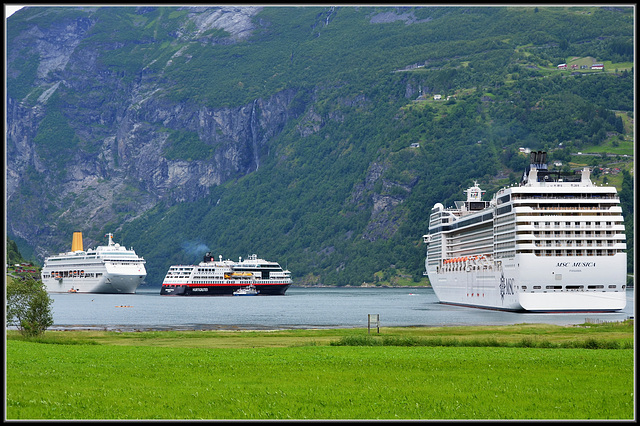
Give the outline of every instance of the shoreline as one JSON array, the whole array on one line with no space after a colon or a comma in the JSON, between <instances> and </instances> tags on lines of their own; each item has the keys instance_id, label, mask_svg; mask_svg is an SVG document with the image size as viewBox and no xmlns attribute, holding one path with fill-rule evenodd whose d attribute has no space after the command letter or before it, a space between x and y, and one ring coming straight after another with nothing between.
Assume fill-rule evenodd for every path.
<instances>
[{"instance_id":1,"label":"shoreline","mask_svg":"<svg viewBox=\"0 0 640 426\"><path fill-rule=\"evenodd\" d=\"M431 289L433 287L430 285L418 285L414 286L396 285L346 285L342 286L330 285L313 285L291 284L289 288L363 288L372 289L377 288L410 289L418 289L427 288ZM160 290L162 286L140 286L137 290L143 289L144 290L152 290L156 289Z\"/></svg>"},{"instance_id":2,"label":"shoreline","mask_svg":"<svg viewBox=\"0 0 640 426\"><path fill-rule=\"evenodd\" d=\"M311 325L265 326L256 324L240 325L218 324L192 324L190 325L169 325L165 326L161 325L92 325L59 325L50 327L45 331L104 331L127 332L173 331L255 331L266 332L296 330L330 330L364 328L359 326L333 326Z\"/></svg>"},{"instance_id":3,"label":"shoreline","mask_svg":"<svg viewBox=\"0 0 640 426\"><path fill-rule=\"evenodd\" d=\"M61 332L74 331L96 331L126 333L162 331L215 331L238 332L269 332L303 330L342 330L367 329L367 326L357 325L358 326L330 325L297 325L267 326L256 324L239 325L221 324L188 324L186 325L67 325L58 325L47 328L47 331ZM399 328L403 329L416 328L427 328L484 327L499 328L512 326L518 324L484 324L462 325L458 324L444 325L432 325L417 324L413 325L388 326L380 328ZM634 316L630 316L624 319L615 321L595 321L599 324L606 323L621 323L629 320L634 321ZM526 323L529 325L550 325L546 323L542 322L540 323ZM580 324L569 324L567 325L560 325L560 327L574 327ZM7 327L6 330L12 330L17 331L17 327ZM584 322L589 322L587 317Z\"/></svg>"}]
</instances>

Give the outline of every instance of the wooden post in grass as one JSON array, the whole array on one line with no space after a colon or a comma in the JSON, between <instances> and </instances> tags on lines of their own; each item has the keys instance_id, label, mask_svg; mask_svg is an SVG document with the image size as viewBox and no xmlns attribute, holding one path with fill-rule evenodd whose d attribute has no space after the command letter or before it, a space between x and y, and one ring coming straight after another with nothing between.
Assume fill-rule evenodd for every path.
<instances>
[{"instance_id":1,"label":"wooden post in grass","mask_svg":"<svg viewBox=\"0 0 640 426\"><path fill-rule=\"evenodd\" d=\"M374 325L377 327L377 331L378 335L380 333L380 329L379 314L368 314L368 334L370 334L371 326Z\"/></svg>"}]
</instances>

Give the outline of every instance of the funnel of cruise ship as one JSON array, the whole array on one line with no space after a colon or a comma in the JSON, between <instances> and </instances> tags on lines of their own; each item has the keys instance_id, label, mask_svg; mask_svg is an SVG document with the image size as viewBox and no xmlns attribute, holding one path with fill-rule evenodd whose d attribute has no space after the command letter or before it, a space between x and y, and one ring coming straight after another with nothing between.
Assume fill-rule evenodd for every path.
<instances>
[{"instance_id":1,"label":"funnel of cruise ship","mask_svg":"<svg viewBox=\"0 0 640 426\"><path fill-rule=\"evenodd\" d=\"M72 243L72 247L71 251L74 252L79 251L83 251L83 247L82 232L74 232L73 237Z\"/></svg>"}]
</instances>

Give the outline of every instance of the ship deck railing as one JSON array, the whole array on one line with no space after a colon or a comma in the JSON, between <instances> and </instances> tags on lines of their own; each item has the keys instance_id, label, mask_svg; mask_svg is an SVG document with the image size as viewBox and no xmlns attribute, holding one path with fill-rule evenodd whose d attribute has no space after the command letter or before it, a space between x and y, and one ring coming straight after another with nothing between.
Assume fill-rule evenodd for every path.
<instances>
[{"instance_id":1,"label":"ship deck railing","mask_svg":"<svg viewBox=\"0 0 640 426\"><path fill-rule=\"evenodd\" d=\"M619 199L618 194L610 193L601 193L584 195L578 194L556 194L558 193L542 194L517 193L512 195L512 199L519 200L539 199L568 200L580 199L581 200L598 200Z\"/></svg>"},{"instance_id":2,"label":"ship deck railing","mask_svg":"<svg viewBox=\"0 0 640 426\"><path fill-rule=\"evenodd\" d=\"M595 243L597 244L589 243L570 243L566 242L562 243L555 243L553 244L549 242L543 244L542 242L536 242L535 245L537 247L614 247L616 243L610 242L606 243Z\"/></svg>"},{"instance_id":3,"label":"ship deck railing","mask_svg":"<svg viewBox=\"0 0 640 426\"><path fill-rule=\"evenodd\" d=\"M567 228L580 229L584 229L588 230L593 229L606 229L613 228L615 225L604 225L597 223L590 225L579 225L571 224L566 222L561 225L551 225L547 226L543 225L531 225L536 229L562 229Z\"/></svg>"},{"instance_id":4,"label":"ship deck railing","mask_svg":"<svg viewBox=\"0 0 640 426\"><path fill-rule=\"evenodd\" d=\"M517 205L514 207L528 207L534 210L607 210L611 207L593 206L595 207L584 207L572 206L568 207L560 206L549 206L543 207L529 206Z\"/></svg>"}]
</instances>

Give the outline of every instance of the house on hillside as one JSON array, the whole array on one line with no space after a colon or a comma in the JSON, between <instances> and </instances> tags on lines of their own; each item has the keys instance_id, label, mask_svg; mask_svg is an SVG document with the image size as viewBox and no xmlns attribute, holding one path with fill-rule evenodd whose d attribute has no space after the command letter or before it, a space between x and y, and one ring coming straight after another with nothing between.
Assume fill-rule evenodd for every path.
<instances>
[{"instance_id":1,"label":"house on hillside","mask_svg":"<svg viewBox=\"0 0 640 426\"><path fill-rule=\"evenodd\" d=\"M567 64L565 63L561 64L560 64L556 67L559 69L567 69Z\"/></svg>"},{"instance_id":2,"label":"house on hillside","mask_svg":"<svg viewBox=\"0 0 640 426\"><path fill-rule=\"evenodd\" d=\"M604 65L602 64L595 64L591 66L591 69L594 70L602 70L604 69Z\"/></svg>"},{"instance_id":3,"label":"house on hillside","mask_svg":"<svg viewBox=\"0 0 640 426\"><path fill-rule=\"evenodd\" d=\"M442 96L443 95L437 94L433 96L434 100L441 100Z\"/></svg>"}]
</instances>

